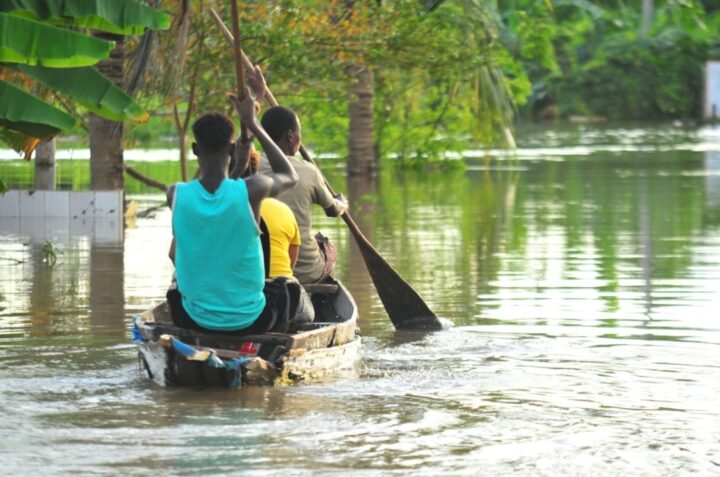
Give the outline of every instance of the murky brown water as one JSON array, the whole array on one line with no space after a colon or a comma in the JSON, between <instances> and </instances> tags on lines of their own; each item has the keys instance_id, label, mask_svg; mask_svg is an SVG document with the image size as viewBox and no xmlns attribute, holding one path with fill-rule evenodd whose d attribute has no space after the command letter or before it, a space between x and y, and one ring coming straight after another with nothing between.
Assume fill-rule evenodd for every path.
<instances>
[{"instance_id":1,"label":"murky brown water","mask_svg":"<svg viewBox=\"0 0 720 477\"><path fill-rule=\"evenodd\" d=\"M139 375L134 347L129 342L129 318L162 298L172 269L167 256L170 215L164 209L135 223L120 246L59 234L45 224L3 222L0 231L0 397L1 462L11 475L121 474L268 474L445 475L720 475L720 244L720 130L574 128L524 132L518 158L471 159L468 172L384 174L376 183L356 182L345 185L355 203L355 215L377 248L416 287L435 311L457 323L452 330L427 335L394 333L342 222L318 217L319 227L337 242L341 251L337 275L348 285L360 307L364 354L361 374L329 382L281 389L247 388L234 392L160 389ZM44 261L43 240L55 237L58 260L53 268ZM142 209L159 201L159 195L135 195ZM334 170L330 182L342 190L342 176Z\"/></svg>"}]
</instances>

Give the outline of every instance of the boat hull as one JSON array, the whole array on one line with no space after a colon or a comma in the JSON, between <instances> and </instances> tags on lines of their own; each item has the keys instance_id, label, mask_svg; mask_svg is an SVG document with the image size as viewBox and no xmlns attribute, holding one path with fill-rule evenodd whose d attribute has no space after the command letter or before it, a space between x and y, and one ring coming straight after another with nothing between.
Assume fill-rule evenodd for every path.
<instances>
[{"instance_id":1,"label":"boat hull","mask_svg":"<svg viewBox=\"0 0 720 477\"><path fill-rule=\"evenodd\" d=\"M357 305L341 283L333 279L332 283L309 287L317 319L295 334L271 333L241 337L217 334L207 335L176 327L171 323L168 305L164 303L134 318L133 336L138 345L139 358L147 376L161 386L228 387L232 388L244 385L284 385L299 382L316 381L356 371L360 356L360 339L358 325Z\"/></svg>"}]
</instances>

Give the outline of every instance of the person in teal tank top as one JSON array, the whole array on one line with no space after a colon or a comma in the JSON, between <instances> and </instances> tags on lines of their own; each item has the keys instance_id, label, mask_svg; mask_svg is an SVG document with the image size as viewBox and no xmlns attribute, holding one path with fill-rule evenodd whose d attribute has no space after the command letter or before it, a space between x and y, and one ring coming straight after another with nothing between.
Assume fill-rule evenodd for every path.
<instances>
[{"instance_id":1,"label":"person in teal tank top","mask_svg":"<svg viewBox=\"0 0 720 477\"><path fill-rule=\"evenodd\" d=\"M232 141L235 126L226 115L216 112L205 113L192 126L195 142L191 147L198 158L202 178L188 182L169 187L167 194L172 213L173 244L170 252L176 268L177 289L170 290L167 295L173 321L179 326L203 330L214 330L244 334L260 333L272 329L273 315L263 292L265 281L264 265L258 225L260 205L264 198L273 197L294 186L299 177L285 155L269 137L257 121L254 100L249 93L242 102L232 95L230 99L250 133L259 140L273 166L273 174L252 176L248 178L236 180L228 178L228 166L231 156L236 153L236 144ZM249 75L249 83L264 81L257 70Z\"/></svg>"},{"instance_id":2,"label":"person in teal tank top","mask_svg":"<svg viewBox=\"0 0 720 477\"><path fill-rule=\"evenodd\" d=\"M172 226L176 241L175 261L177 282L182 294L182 305L194 321L203 328L221 330L246 328L258 318L265 307L263 261L261 245L257 226L251 210L245 181L225 179L211 195L198 180L185 184L178 184L175 190L175 202L173 207Z\"/></svg>"}]
</instances>

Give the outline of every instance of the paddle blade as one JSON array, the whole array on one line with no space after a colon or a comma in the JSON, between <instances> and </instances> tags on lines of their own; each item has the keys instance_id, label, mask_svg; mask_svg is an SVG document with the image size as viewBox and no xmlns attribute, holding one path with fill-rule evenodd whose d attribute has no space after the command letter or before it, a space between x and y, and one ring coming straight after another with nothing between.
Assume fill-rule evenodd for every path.
<instances>
[{"instance_id":1,"label":"paddle blade","mask_svg":"<svg viewBox=\"0 0 720 477\"><path fill-rule=\"evenodd\" d=\"M437 316L427 305L419 295L393 268L377 251L362 233L348 213L342 216L349 227L361 252L364 261L374 285L386 311L395 328L399 330L411 330L432 331L441 330L443 326L441 321Z\"/></svg>"}]
</instances>

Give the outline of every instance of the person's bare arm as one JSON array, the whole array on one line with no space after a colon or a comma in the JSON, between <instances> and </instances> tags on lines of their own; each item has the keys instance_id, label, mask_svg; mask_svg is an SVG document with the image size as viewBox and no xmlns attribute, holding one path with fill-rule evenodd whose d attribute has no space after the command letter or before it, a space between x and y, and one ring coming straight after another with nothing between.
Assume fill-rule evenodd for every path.
<instances>
[{"instance_id":1,"label":"person's bare arm","mask_svg":"<svg viewBox=\"0 0 720 477\"><path fill-rule=\"evenodd\" d=\"M166 195L168 207L172 210L174 203L175 192L176 186L174 183L173 185L169 186L166 191ZM168 254L168 256L174 265L175 262L175 239L173 236Z\"/></svg>"},{"instance_id":2,"label":"person's bare arm","mask_svg":"<svg viewBox=\"0 0 720 477\"><path fill-rule=\"evenodd\" d=\"M348 203L345 197L341 194L337 194L333 199L333 204L329 207L324 209L326 216L331 217L336 217L340 216L346 212L348 208Z\"/></svg>"},{"instance_id":3,"label":"person's bare arm","mask_svg":"<svg viewBox=\"0 0 720 477\"><path fill-rule=\"evenodd\" d=\"M296 264L298 258L300 245L291 244L289 247L288 251L291 263L291 268L294 268Z\"/></svg>"},{"instance_id":4,"label":"person's bare arm","mask_svg":"<svg viewBox=\"0 0 720 477\"><path fill-rule=\"evenodd\" d=\"M234 168L230 171L229 176L232 179L237 179L243 175L249 165L252 146L252 138L248 138L248 142L244 143L239 139L236 143L234 155Z\"/></svg>"},{"instance_id":5,"label":"person's bare arm","mask_svg":"<svg viewBox=\"0 0 720 477\"><path fill-rule=\"evenodd\" d=\"M270 138L257 120L253 99L248 94L243 101L234 96L230 96L230 100L236 108L243 122L250 132L258 139L264 150L272 170L272 174L264 175L257 175L246 179L250 203L256 218L259 218L259 207L262 200L266 197L274 197L294 186L299 178L297 173L288 159L282 151Z\"/></svg>"},{"instance_id":6,"label":"person's bare arm","mask_svg":"<svg viewBox=\"0 0 720 477\"><path fill-rule=\"evenodd\" d=\"M175 264L175 257L176 243L174 237L171 242L170 248L168 253L168 257L169 257L173 264Z\"/></svg>"},{"instance_id":7,"label":"person's bare arm","mask_svg":"<svg viewBox=\"0 0 720 477\"><path fill-rule=\"evenodd\" d=\"M166 198L168 207L172 210L174 203L174 199L176 187L176 184L173 184L166 188Z\"/></svg>"},{"instance_id":8,"label":"person's bare arm","mask_svg":"<svg viewBox=\"0 0 720 477\"><path fill-rule=\"evenodd\" d=\"M266 82L263 75L259 65L255 65L253 69L247 72L247 81L249 86L252 90L256 102L261 103L265 96L267 89Z\"/></svg>"},{"instance_id":9,"label":"person's bare arm","mask_svg":"<svg viewBox=\"0 0 720 477\"><path fill-rule=\"evenodd\" d=\"M234 168L230 171L229 176L232 180L243 176L250 164L251 155L254 149L253 144L254 137L252 133L248 132L245 142L242 141L242 137L239 137L235 144L234 153ZM249 79L256 78L249 83L253 89L256 101L255 105L257 114L260 110L259 103L262 99L265 93L265 82L261 72L259 74L260 79L253 75L248 75ZM259 68L256 64L256 69L259 72Z\"/></svg>"}]
</instances>

